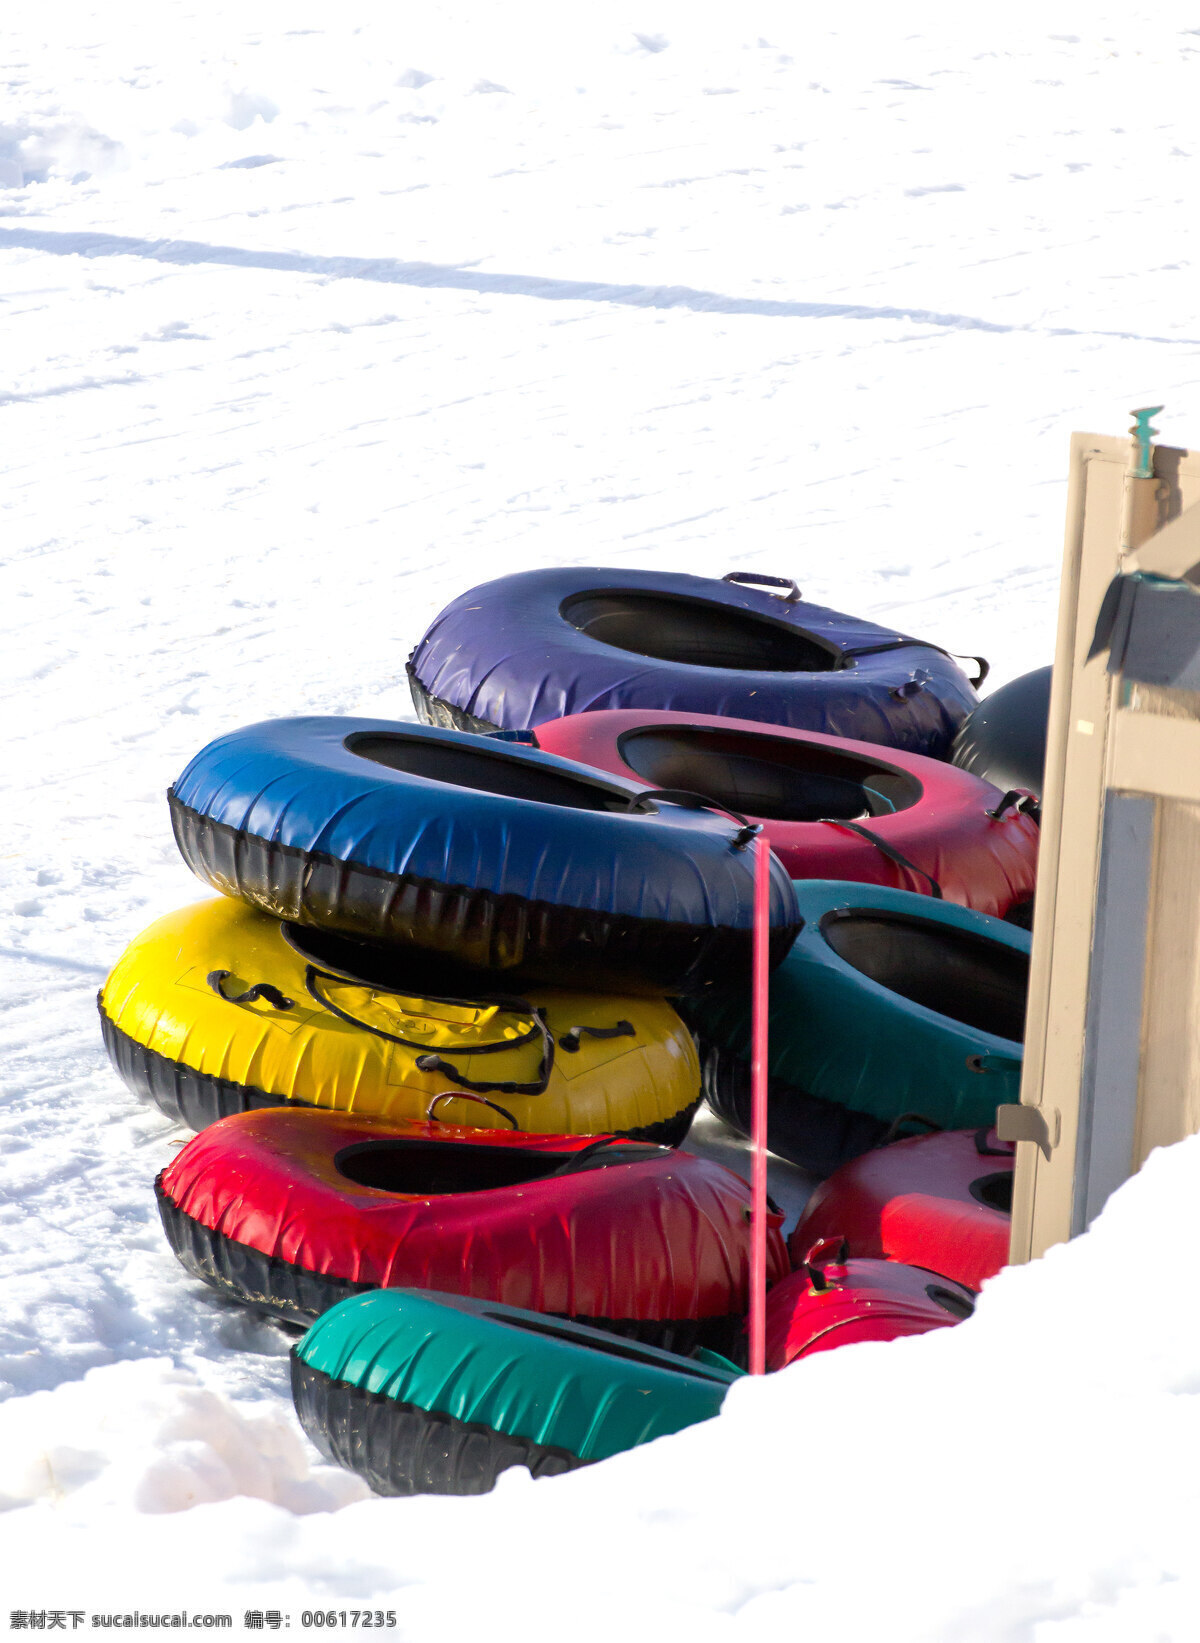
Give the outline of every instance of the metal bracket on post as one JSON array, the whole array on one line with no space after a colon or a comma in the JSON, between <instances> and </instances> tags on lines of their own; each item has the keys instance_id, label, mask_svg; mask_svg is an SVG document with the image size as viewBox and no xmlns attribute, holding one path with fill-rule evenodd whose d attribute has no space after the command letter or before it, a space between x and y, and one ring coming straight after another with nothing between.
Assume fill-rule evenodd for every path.
<instances>
[{"instance_id":1,"label":"metal bracket on post","mask_svg":"<svg viewBox=\"0 0 1200 1643\"><path fill-rule=\"evenodd\" d=\"M1061 1135L1061 1114L1057 1108L1045 1109L1039 1106L1009 1103L998 1107L995 1129L998 1139L1011 1142L1030 1141L1037 1145L1048 1161L1054 1147L1058 1145Z\"/></svg>"}]
</instances>

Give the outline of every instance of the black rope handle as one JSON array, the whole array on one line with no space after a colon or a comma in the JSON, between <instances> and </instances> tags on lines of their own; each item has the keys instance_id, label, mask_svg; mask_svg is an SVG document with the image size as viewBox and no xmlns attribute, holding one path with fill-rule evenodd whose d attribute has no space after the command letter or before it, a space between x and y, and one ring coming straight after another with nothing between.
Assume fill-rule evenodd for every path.
<instances>
[{"instance_id":1,"label":"black rope handle","mask_svg":"<svg viewBox=\"0 0 1200 1643\"><path fill-rule=\"evenodd\" d=\"M449 1079L459 1089L484 1095L494 1093L498 1094L536 1096L546 1092L554 1066L554 1039L540 1010L534 1010L535 1018L541 1031L543 1047L536 1080L528 1082L506 1080L478 1081L469 1079L452 1064L434 1051L416 1056L415 1067L424 1072L435 1072ZM467 1046L466 1053L475 1053Z\"/></svg>"},{"instance_id":2,"label":"black rope handle","mask_svg":"<svg viewBox=\"0 0 1200 1643\"><path fill-rule=\"evenodd\" d=\"M465 1044L446 1046L453 1053L490 1054L520 1047L539 1038L543 1033L538 1024L537 1011L527 1000L510 995L482 995L476 999L446 998L379 986L308 964L305 977L306 989L315 1002L348 1024L403 1047L425 1050L427 1045L390 1032L350 1013L320 992L316 984L318 977L364 987L375 993L384 993L395 997L419 999L425 1002L464 1008L495 1007L503 1012L532 1017L533 1024L528 1031L506 1039L477 1045Z\"/></svg>"},{"instance_id":3,"label":"black rope handle","mask_svg":"<svg viewBox=\"0 0 1200 1643\"><path fill-rule=\"evenodd\" d=\"M600 1040L626 1036L636 1036L634 1026L629 1021L622 1019L612 1027L600 1028L581 1025L572 1026L563 1034L559 1036L558 1043L560 1049L572 1054L578 1052L583 1034Z\"/></svg>"},{"instance_id":4,"label":"black rope handle","mask_svg":"<svg viewBox=\"0 0 1200 1643\"><path fill-rule=\"evenodd\" d=\"M1018 813L1028 815L1040 828L1041 803L1033 794L1020 789L1013 789L1005 792L997 805L985 813L992 819L1000 820L1009 808Z\"/></svg>"},{"instance_id":5,"label":"black rope handle","mask_svg":"<svg viewBox=\"0 0 1200 1643\"><path fill-rule=\"evenodd\" d=\"M502 1040L479 1044L466 1043L444 1046L451 1054L480 1055L502 1053L540 1039L542 1048L536 1080L527 1082L508 1080L484 1081L470 1080L450 1062L421 1042L390 1032L352 1015L321 993L316 984L319 977L344 982L350 979L308 964L305 979L306 989L317 1003L345 1022L397 1045L423 1052L414 1059L418 1071L436 1072L452 1081L458 1089L480 1095L492 1093L536 1096L546 1092L553 1070L555 1058L555 1040L542 1009L522 998L506 995L482 995L475 1000L412 994L396 988L377 987L365 982L356 984L400 998L420 998L426 1002L467 1008L494 1007L508 1013L531 1017L532 1025L528 1031ZM632 1024L622 1019L612 1028L572 1027L566 1037L576 1036L568 1051L578 1051L580 1033L602 1038L636 1034Z\"/></svg>"},{"instance_id":6,"label":"black rope handle","mask_svg":"<svg viewBox=\"0 0 1200 1643\"><path fill-rule=\"evenodd\" d=\"M823 818L823 824L844 828L858 834L876 847L884 855L899 865L925 879L931 887L931 895L936 899L944 899L940 884L933 876L918 866L891 844L860 824L852 821L830 818Z\"/></svg>"},{"instance_id":7,"label":"black rope handle","mask_svg":"<svg viewBox=\"0 0 1200 1643\"><path fill-rule=\"evenodd\" d=\"M990 673L990 663L987 658L978 655L944 652L950 659L975 662L978 667L978 673L974 678L970 678L970 682L976 690L980 688Z\"/></svg>"},{"instance_id":8,"label":"black rope handle","mask_svg":"<svg viewBox=\"0 0 1200 1643\"><path fill-rule=\"evenodd\" d=\"M731 818L742 825L732 841L734 848L741 849L762 831L761 825L749 822L747 817L704 795L690 790L672 789L645 789L630 797L625 808L631 812L642 802L649 799L661 799L692 809L708 809Z\"/></svg>"},{"instance_id":9,"label":"black rope handle","mask_svg":"<svg viewBox=\"0 0 1200 1643\"><path fill-rule=\"evenodd\" d=\"M992 1126L984 1126L975 1132L974 1139L974 1145L978 1156L985 1157L1004 1157L1012 1160L1013 1150L1011 1146L992 1147L988 1143L988 1139Z\"/></svg>"},{"instance_id":10,"label":"black rope handle","mask_svg":"<svg viewBox=\"0 0 1200 1643\"><path fill-rule=\"evenodd\" d=\"M471 1101L499 1114L508 1120L514 1131L519 1130L520 1126L514 1115L505 1108L477 1094L452 1091L441 1093L433 1097L426 1109L426 1119L433 1122L447 1122L437 1116L436 1110L439 1104L452 1100Z\"/></svg>"},{"instance_id":11,"label":"black rope handle","mask_svg":"<svg viewBox=\"0 0 1200 1643\"><path fill-rule=\"evenodd\" d=\"M941 1133L945 1127L917 1112L906 1112L899 1115L893 1120L886 1133L877 1146L882 1147L892 1144L898 1138L901 1128L906 1125L919 1124L931 1133Z\"/></svg>"},{"instance_id":12,"label":"black rope handle","mask_svg":"<svg viewBox=\"0 0 1200 1643\"><path fill-rule=\"evenodd\" d=\"M775 1217L778 1225L782 1225L785 1218L785 1213L779 1204L768 1194L765 1201L769 1217ZM743 1221L748 1225L753 1225L753 1207L749 1205L744 1205L741 1212Z\"/></svg>"},{"instance_id":13,"label":"black rope handle","mask_svg":"<svg viewBox=\"0 0 1200 1643\"><path fill-rule=\"evenodd\" d=\"M294 1008L295 1001L285 996L279 989L268 983L256 983L240 994L230 995L223 990L223 983L233 973L226 969L217 969L207 973L207 985L224 1001L233 1004L246 1004L261 999L280 1012Z\"/></svg>"},{"instance_id":14,"label":"black rope handle","mask_svg":"<svg viewBox=\"0 0 1200 1643\"><path fill-rule=\"evenodd\" d=\"M820 1240L811 1247L801 1262L801 1266L808 1276L814 1291L823 1292L829 1288L831 1281L823 1266L816 1264L829 1245L837 1245L836 1254L826 1257L825 1265L845 1265L849 1252L849 1241L843 1236L832 1236Z\"/></svg>"},{"instance_id":15,"label":"black rope handle","mask_svg":"<svg viewBox=\"0 0 1200 1643\"><path fill-rule=\"evenodd\" d=\"M990 674L990 664L985 657L950 652L930 642L908 637L901 637L894 640L867 646L848 648L840 652L839 667L845 667L858 657L884 653L904 648L917 647L932 650L952 660L974 661L978 666L978 674L969 680L976 691Z\"/></svg>"},{"instance_id":16,"label":"black rope handle","mask_svg":"<svg viewBox=\"0 0 1200 1643\"><path fill-rule=\"evenodd\" d=\"M634 1163L660 1158L671 1153L672 1149L665 1146L635 1142L619 1136L609 1136L600 1138L574 1153L552 1173L554 1178L582 1172L594 1167L607 1167L608 1163ZM625 1157L614 1156L607 1160L602 1156L606 1150L613 1148L624 1149L632 1155Z\"/></svg>"},{"instance_id":17,"label":"black rope handle","mask_svg":"<svg viewBox=\"0 0 1200 1643\"><path fill-rule=\"evenodd\" d=\"M783 602L790 603L800 602L801 592L794 580L765 574L735 571L724 575L721 580L735 584L763 584L774 587L785 588L790 590L783 598Z\"/></svg>"}]
</instances>

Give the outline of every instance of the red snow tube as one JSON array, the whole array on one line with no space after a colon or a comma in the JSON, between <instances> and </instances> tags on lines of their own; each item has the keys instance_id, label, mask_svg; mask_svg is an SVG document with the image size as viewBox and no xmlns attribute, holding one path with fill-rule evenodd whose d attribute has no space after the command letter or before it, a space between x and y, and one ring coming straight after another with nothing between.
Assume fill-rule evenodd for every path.
<instances>
[{"instance_id":1,"label":"red snow tube","mask_svg":"<svg viewBox=\"0 0 1200 1643\"><path fill-rule=\"evenodd\" d=\"M778 1370L800 1358L864 1341L886 1341L951 1325L971 1315L975 1301L970 1291L929 1271L884 1261L846 1258L844 1241L832 1238L808 1249L803 1266L769 1291L766 1300L766 1369Z\"/></svg>"},{"instance_id":2,"label":"red snow tube","mask_svg":"<svg viewBox=\"0 0 1200 1643\"><path fill-rule=\"evenodd\" d=\"M231 1297L292 1321L306 1323L346 1296L379 1287L414 1287L460 1294L566 1317L686 1352L698 1343L728 1351L748 1307L748 1187L723 1166L657 1146L617 1139L493 1132L422 1123L400 1124L330 1112L271 1107L217 1121L187 1143L156 1183L164 1227L177 1256L192 1273ZM789 1270L779 1216L770 1229L768 1264L774 1278Z\"/></svg>"},{"instance_id":3,"label":"red snow tube","mask_svg":"<svg viewBox=\"0 0 1200 1643\"><path fill-rule=\"evenodd\" d=\"M844 1236L852 1257L876 1257L926 1268L975 1290L1008 1262L1014 1158L1014 1145L997 1142L993 1132L951 1131L903 1140L876 1149L848 1162L815 1190L791 1238L793 1260L817 1241Z\"/></svg>"},{"instance_id":4,"label":"red snow tube","mask_svg":"<svg viewBox=\"0 0 1200 1643\"><path fill-rule=\"evenodd\" d=\"M704 795L763 825L768 841L792 878L849 880L941 895L947 900L1000 918L1033 898L1039 831L1035 817L1020 807L1024 794L1008 795L967 771L925 756L827 735L711 716L664 711L624 710L587 712L537 726L536 744L546 751L658 789Z\"/></svg>"}]
</instances>

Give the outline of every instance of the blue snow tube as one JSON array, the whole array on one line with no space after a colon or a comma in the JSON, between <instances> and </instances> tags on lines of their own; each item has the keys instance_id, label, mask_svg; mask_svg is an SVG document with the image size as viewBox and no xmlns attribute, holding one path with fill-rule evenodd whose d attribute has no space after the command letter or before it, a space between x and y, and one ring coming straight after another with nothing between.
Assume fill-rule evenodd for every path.
<instances>
[{"instance_id":1,"label":"blue snow tube","mask_svg":"<svg viewBox=\"0 0 1200 1643\"><path fill-rule=\"evenodd\" d=\"M804 927L771 981L768 1136L773 1151L821 1175L896 1133L918 1127L953 1129L991 1127L999 1104L1018 1100L1031 936L1010 924L955 904L889 887L815 879L795 885ZM683 1009L701 1050L705 1096L722 1117L746 1133L750 1122L750 991L732 975L728 986Z\"/></svg>"},{"instance_id":2,"label":"blue snow tube","mask_svg":"<svg viewBox=\"0 0 1200 1643\"><path fill-rule=\"evenodd\" d=\"M978 702L969 679L947 653L895 630L801 601L793 582L739 572L721 580L665 572L569 568L522 572L479 586L452 602L434 622L409 658L410 684L418 714L425 722L474 731L528 730L548 720L592 710L630 708L677 710L766 722L944 756L961 720ZM745 584L775 584L782 592Z\"/></svg>"},{"instance_id":3,"label":"blue snow tube","mask_svg":"<svg viewBox=\"0 0 1200 1643\"><path fill-rule=\"evenodd\" d=\"M753 828L691 795L679 801L541 751L456 732L370 719L313 717L260 723L219 738L194 757L168 795L176 839L184 859L203 881L289 921L372 940L410 944L492 972L609 988L688 993L702 989L714 974L749 963L753 889ZM783 867L772 857L771 925L773 957L782 959L798 928L795 894Z\"/></svg>"}]
</instances>

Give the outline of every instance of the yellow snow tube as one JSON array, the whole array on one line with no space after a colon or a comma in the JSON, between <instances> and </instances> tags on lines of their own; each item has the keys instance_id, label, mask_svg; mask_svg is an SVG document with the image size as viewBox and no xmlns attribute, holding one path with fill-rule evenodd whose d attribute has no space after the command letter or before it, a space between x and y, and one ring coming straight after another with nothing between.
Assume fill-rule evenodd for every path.
<instances>
[{"instance_id":1,"label":"yellow snow tube","mask_svg":"<svg viewBox=\"0 0 1200 1643\"><path fill-rule=\"evenodd\" d=\"M520 997L424 997L407 989L421 983L434 989L429 955L371 949L286 925L234 899L219 896L160 918L128 946L98 996L104 1036L112 1063L133 1091L197 1130L233 1112L292 1102L356 1114L408 1120L433 1116L449 1124L567 1134L617 1133L672 1144L682 1141L699 1100L700 1071L692 1037L672 1007L661 999L536 987ZM392 984L398 963L407 972L404 991Z\"/></svg>"}]
</instances>

